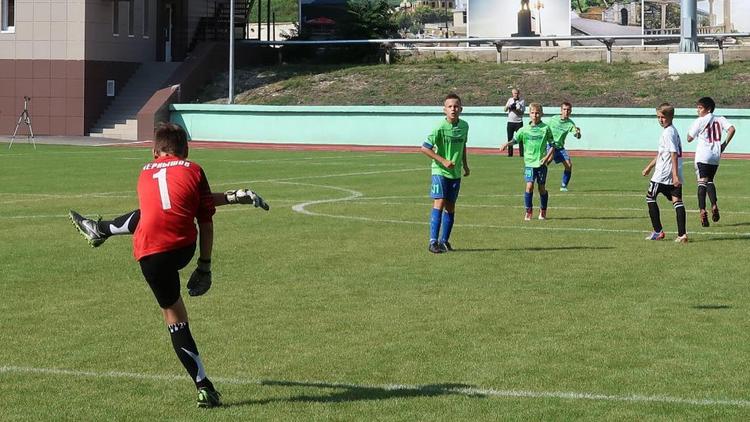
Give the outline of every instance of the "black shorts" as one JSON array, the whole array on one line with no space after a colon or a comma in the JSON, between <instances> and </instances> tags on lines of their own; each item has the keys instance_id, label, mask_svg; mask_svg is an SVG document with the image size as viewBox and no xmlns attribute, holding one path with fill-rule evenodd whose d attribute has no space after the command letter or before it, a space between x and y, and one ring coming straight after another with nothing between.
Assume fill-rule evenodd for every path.
<instances>
[{"instance_id":1,"label":"black shorts","mask_svg":"<svg viewBox=\"0 0 750 422\"><path fill-rule=\"evenodd\" d=\"M663 184L651 181L647 193L647 198L655 199L659 193L663 194L665 197L671 201L674 198L682 198L682 186L678 187L668 184Z\"/></svg>"},{"instance_id":2,"label":"black shorts","mask_svg":"<svg viewBox=\"0 0 750 422\"><path fill-rule=\"evenodd\" d=\"M714 178L719 166L716 163L716 165L704 163L696 163L697 170L697 174L699 179L704 179L704 178L712 180Z\"/></svg>"},{"instance_id":3,"label":"black shorts","mask_svg":"<svg viewBox=\"0 0 750 422\"><path fill-rule=\"evenodd\" d=\"M178 249L154 254L143 257L139 262L143 274L161 308L165 309L173 305L180 298L180 287L179 270L183 268L191 261L197 245L193 244L192 245Z\"/></svg>"}]
</instances>

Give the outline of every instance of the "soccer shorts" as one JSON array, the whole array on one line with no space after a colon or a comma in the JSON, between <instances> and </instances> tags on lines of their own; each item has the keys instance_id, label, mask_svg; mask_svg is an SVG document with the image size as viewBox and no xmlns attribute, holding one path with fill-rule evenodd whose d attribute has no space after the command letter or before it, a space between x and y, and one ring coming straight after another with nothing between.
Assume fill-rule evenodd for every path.
<instances>
[{"instance_id":1,"label":"soccer shorts","mask_svg":"<svg viewBox=\"0 0 750 422\"><path fill-rule=\"evenodd\" d=\"M647 198L652 199L656 199L659 193L663 194L665 197L671 201L674 198L682 198L682 187L676 187L670 184L663 184L651 181L647 193Z\"/></svg>"},{"instance_id":2,"label":"soccer shorts","mask_svg":"<svg viewBox=\"0 0 750 422\"><path fill-rule=\"evenodd\" d=\"M557 164L570 160L570 156L565 148L555 148L555 152L554 150L553 156L554 162ZM550 145L547 150L548 152L550 148L554 148Z\"/></svg>"},{"instance_id":3,"label":"soccer shorts","mask_svg":"<svg viewBox=\"0 0 750 422\"><path fill-rule=\"evenodd\" d=\"M547 170L548 170L547 166L541 166L536 168L530 167L525 167L524 172L524 178L527 183L531 182L532 183L536 182L539 185L546 185Z\"/></svg>"},{"instance_id":4,"label":"soccer shorts","mask_svg":"<svg viewBox=\"0 0 750 422\"><path fill-rule=\"evenodd\" d=\"M711 164L697 162L695 164L696 174L699 179L706 179L713 180L718 169L718 164L715 165Z\"/></svg>"},{"instance_id":5,"label":"soccer shorts","mask_svg":"<svg viewBox=\"0 0 750 422\"><path fill-rule=\"evenodd\" d=\"M432 179L430 195L432 199L444 199L449 202L456 203L460 189L461 179L451 179L441 175L432 175Z\"/></svg>"},{"instance_id":6,"label":"soccer shorts","mask_svg":"<svg viewBox=\"0 0 750 422\"><path fill-rule=\"evenodd\" d=\"M173 305L180 298L180 287L179 270L183 268L191 261L197 245L193 244L192 245L178 249L158 253L146 256L139 261L142 272L154 295L160 307L165 309Z\"/></svg>"}]
</instances>

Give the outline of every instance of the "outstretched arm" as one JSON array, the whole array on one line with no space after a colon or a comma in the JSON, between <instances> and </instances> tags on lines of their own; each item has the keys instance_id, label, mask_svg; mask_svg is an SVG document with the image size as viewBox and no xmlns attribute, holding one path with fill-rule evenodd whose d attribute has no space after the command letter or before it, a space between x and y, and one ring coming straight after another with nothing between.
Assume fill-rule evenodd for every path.
<instances>
[{"instance_id":1,"label":"outstretched arm","mask_svg":"<svg viewBox=\"0 0 750 422\"><path fill-rule=\"evenodd\" d=\"M727 131L727 137L725 141L721 144L721 152L723 152L728 145L729 143L732 139L736 131L734 126L730 126L728 130Z\"/></svg>"}]
</instances>

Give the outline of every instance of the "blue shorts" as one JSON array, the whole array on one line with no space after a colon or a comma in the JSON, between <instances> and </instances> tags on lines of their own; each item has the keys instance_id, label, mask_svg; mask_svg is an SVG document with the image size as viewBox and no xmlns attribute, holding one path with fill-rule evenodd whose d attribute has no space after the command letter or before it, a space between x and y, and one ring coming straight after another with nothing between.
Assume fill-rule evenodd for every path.
<instances>
[{"instance_id":1,"label":"blue shorts","mask_svg":"<svg viewBox=\"0 0 750 422\"><path fill-rule=\"evenodd\" d=\"M533 183L535 182L539 185L546 185L547 170L547 166L541 166L536 168L529 167L525 167L524 172L525 181Z\"/></svg>"},{"instance_id":2,"label":"blue shorts","mask_svg":"<svg viewBox=\"0 0 750 422\"><path fill-rule=\"evenodd\" d=\"M558 164L570 160L570 156L565 148L556 149L558 148L556 148L553 154L553 156L554 162ZM550 146L548 146L548 150L554 147Z\"/></svg>"},{"instance_id":3,"label":"blue shorts","mask_svg":"<svg viewBox=\"0 0 750 422\"><path fill-rule=\"evenodd\" d=\"M431 199L444 199L449 202L455 203L458 197L461 181L461 179L452 179L439 175L432 175L432 180L430 192Z\"/></svg>"}]
</instances>

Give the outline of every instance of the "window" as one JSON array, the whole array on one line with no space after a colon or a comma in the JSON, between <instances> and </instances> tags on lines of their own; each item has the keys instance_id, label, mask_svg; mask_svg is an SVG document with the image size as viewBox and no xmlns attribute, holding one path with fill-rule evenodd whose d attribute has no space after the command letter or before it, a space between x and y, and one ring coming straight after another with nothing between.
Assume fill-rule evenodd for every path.
<instances>
[{"instance_id":1,"label":"window","mask_svg":"<svg viewBox=\"0 0 750 422\"><path fill-rule=\"evenodd\" d=\"M133 37L134 35L134 0L129 0L128 3L128 9L129 13L128 20L128 33L129 37Z\"/></svg>"},{"instance_id":2,"label":"window","mask_svg":"<svg viewBox=\"0 0 750 422\"><path fill-rule=\"evenodd\" d=\"M112 2L113 6L113 26L112 30L114 36L118 36L119 34L119 1L116 0Z\"/></svg>"},{"instance_id":3,"label":"window","mask_svg":"<svg viewBox=\"0 0 750 422\"><path fill-rule=\"evenodd\" d=\"M14 6L15 0L1 0L0 7L0 30L4 32L15 32L15 25Z\"/></svg>"},{"instance_id":4,"label":"window","mask_svg":"<svg viewBox=\"0 0 750 422\"><path fill-rule=\"evenodd\" d=\"M467 22L467 13L468 12L464 11L462 13L463 16L463 20L462 18L464 24L468 23Z\"/></svg>"},{"instance_id":5,"label":"window","mask_svg":"<svg viewBox=\"0 0 750 422\"><path fill-rule=\"evenodd\" d=\"M149 0L144 0L143 21L143 25L142 34L144 38L148 38L149 36Z\"/></svg>"}]
</instances>

